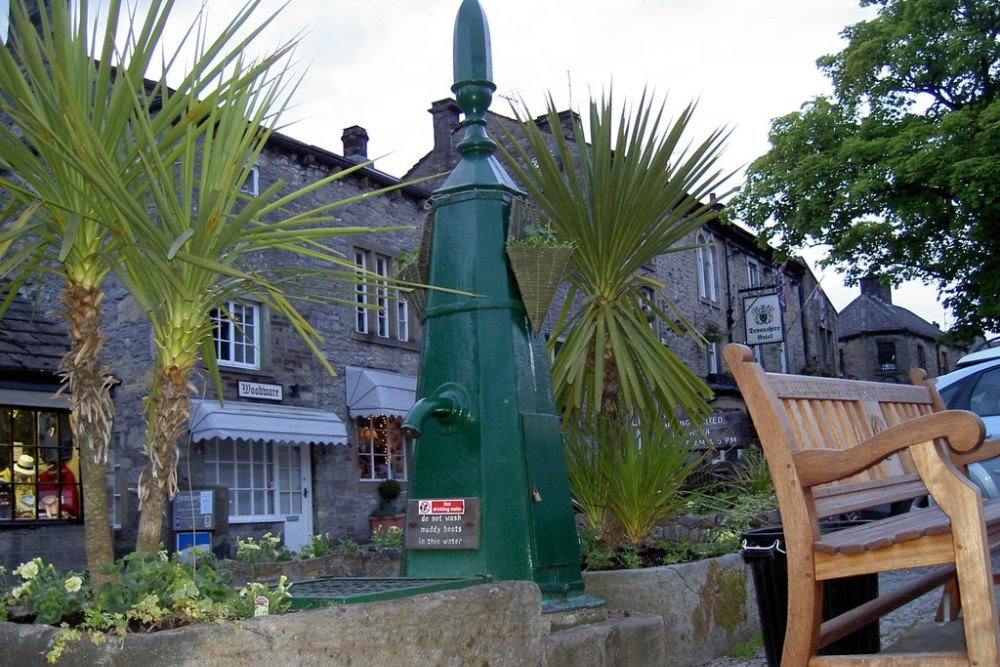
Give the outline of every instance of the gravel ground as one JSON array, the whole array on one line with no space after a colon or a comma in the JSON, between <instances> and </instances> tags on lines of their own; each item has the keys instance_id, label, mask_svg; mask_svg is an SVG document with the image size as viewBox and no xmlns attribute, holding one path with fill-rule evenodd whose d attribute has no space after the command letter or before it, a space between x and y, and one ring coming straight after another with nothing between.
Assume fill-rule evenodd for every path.
<instances>
[{"instance_id":1,"label":"gravel ground","mask_svg":"<svg viewBox=\"0 0 1000 667\"><path fill-rule=\"evenodd\" d=\"M938 588L883 617L880 622L881 643L883 647L890 646L901 636L917 625L933 620L942 590ZM768 667L762 648L754 658L739 658L723 657L705 663L700 667ZM882 593L891 591L912 576L915 571L900 571L881 574L879 578L879 589Z\"/></svg>"}]
</instances>

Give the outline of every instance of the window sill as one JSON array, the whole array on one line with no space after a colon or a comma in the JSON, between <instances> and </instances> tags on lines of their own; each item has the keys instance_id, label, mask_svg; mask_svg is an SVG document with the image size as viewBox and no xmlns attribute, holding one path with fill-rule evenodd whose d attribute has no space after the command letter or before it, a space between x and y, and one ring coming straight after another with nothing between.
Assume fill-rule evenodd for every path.
<instances>
[{"instance_id":1,"label":"window sill","mask_svg":"<svg viewBox=\"0 0 1000 667\"><path fill-rule=\"evenodd\" d=\"M365 334L356 331L352 332L352 341L376 344L386 347L391 347L408 350L416 351L420 351L420 344L418 340L401 341L391 338L380 337L375 334Z\"/></svg>"}]
</instances>

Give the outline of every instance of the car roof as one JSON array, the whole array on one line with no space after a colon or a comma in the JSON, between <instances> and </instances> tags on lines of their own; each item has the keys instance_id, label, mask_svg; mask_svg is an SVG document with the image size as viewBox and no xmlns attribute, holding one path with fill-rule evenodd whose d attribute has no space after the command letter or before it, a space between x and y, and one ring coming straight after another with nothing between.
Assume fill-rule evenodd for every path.
<instances>
[{"instance_id":1,"label":"car roof","mask_svg":"<svg viewBox=\"0 0 1000 667\"><path fill-rule=\"evenodd\" d=\"M994 367L1000 367L1000 357L992 359L985 359L970 364L946 374L933 379L939 391L969 376Z\"/></svg>"},{"instance_id":2,"label":"car roof","mask_svg":"<svg viewBox=\"0 0 1000 667\"><path fill-rule=\"evenodd\" d=\"M960 369L994 359L1000 358L1000 347L989 347L966 355L960 358L956 364L956 369Z\"/></svg>"}]
</instances>

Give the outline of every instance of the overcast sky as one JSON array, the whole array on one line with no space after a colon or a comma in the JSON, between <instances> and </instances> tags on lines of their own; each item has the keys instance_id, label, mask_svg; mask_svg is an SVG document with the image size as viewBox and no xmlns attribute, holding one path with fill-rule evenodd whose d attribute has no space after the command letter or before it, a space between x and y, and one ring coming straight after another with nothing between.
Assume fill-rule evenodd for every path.
<instances>
[{"instance_id":1,"label":"overcast sky","mask_svg":"<svg viewBox=\"0 0 1000 667\"><path fill-rule=\"evenodd\" d=\"M732 128L723 166L737 172L768 149L767 135L771 119L797 110L802 103L830 89L814 62L818 57L842 49L841 29L874 14L870 8L859 9L857 0L480 0L490 24L496 94L492 109L503 114L510 110L506 98L522 99L534 115L544 111L544 95L549 91L560 107L585 108L591 93L599 94L612 82L617 98L637 98L646 85L665 97L673 114L695 99L699 102L690 136L699 140L716 127ZM265 48L303 31L294 70L304 76L282 132L340 154L342 128L360 124L370 133L369 156L378 157L376 167L399 177L432 146L431 102L450 96L453 25L460 0L291 0L259 43ZM948 325L933 289L909 284L894 293L894 301L929 320ZM839 276L829 270L822 272L810 261L838 310L859 294L857 288L845 288ZM207 0L210 17L224 20L245 4L242 0ZM177 0L176 17L192 16L202 0ZM263 0L261 17L281 6L279 0Z\"/></svg>"}]
</instances>

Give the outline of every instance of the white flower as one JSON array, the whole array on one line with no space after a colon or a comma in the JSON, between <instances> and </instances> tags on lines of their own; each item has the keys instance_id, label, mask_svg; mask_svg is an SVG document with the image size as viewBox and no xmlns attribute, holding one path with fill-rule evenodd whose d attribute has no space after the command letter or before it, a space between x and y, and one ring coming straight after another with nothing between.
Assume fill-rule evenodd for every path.
<instances>
[{"instance_id":1,"label":"white flower","mask_svg":"<svg viewBox=\"0 0 1000 667\"><path fill-rule=\"evenodd\" d=\"M65 582L65 590L70 593L74 593L78 592L81 588L83 583L81 577L77 576L73 576L68 578Z\"/></svg>"},{"instance_id":2,"label":"white flower","mask_svg":"<svg viewBox=\"0 0 1000 667\"><path fill-rule=\"evenodd\" d=\"M29 580L36 576L40 570L36 559L22 564L14 571L14 574L19 574L24 580Z\"/></svg>"},{"instance_id":3,"label":"white flower","mask_svg":"<svg viewBox=\"0 0 1000 667\"><path fill-rule=\"evenodd\" d=\"M29 584L25 583L16 587L11 590L11 594L13 598L18 599L28 585Z\"/></svg>"}]
</instances>

